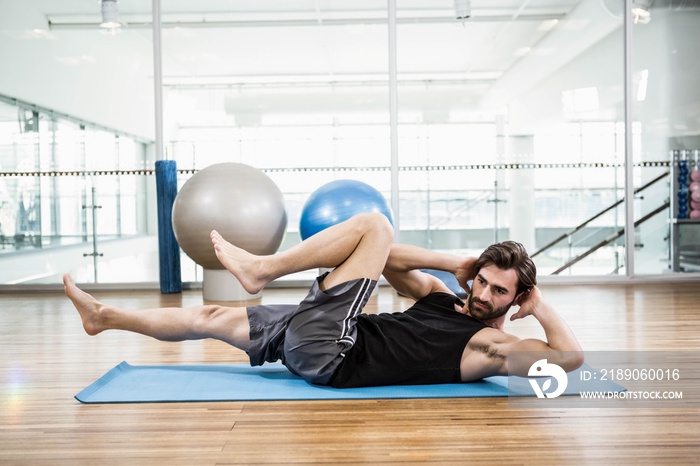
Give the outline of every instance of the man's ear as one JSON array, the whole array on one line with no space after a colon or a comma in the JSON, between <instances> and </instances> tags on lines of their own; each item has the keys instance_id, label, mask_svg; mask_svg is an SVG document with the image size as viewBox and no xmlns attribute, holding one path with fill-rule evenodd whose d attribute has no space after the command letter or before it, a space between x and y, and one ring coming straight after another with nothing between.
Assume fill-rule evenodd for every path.
<instances>
[{"instance_id":1,"label":"man's ear","mask_svg":"<svg viewBox=\"0 0 700 466\"><path fill-rule=\"evenodd\" d=\"M526 290L517 295L514 300L514 304L520 306L521 306L524 301L526 301L529 295L530 290Z\"/></svg>"}]
</instances>

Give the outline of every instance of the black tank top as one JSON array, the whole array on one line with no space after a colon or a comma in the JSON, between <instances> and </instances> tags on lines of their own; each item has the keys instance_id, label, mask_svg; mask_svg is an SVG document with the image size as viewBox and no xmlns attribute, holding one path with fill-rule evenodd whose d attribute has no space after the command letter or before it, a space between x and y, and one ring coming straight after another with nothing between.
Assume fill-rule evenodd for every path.
<instances>
[{"instance_id":1,"label":"black tank top","mask_svg":"<svg viewBox=\"0 0 700 466\"><path fill-rule=\"evenodd\" d=\"M412 307L403 312L369 315L363 314L358 317L356 343L347 353L330 384L334 387L342 388L385 385L453 383L460 382L460 362L465 347L474 334L487 326L478 320L455 311L455 303L463 304L456 296L445 293L433 293L416 302Z\"/></svg>"}]
</instances>

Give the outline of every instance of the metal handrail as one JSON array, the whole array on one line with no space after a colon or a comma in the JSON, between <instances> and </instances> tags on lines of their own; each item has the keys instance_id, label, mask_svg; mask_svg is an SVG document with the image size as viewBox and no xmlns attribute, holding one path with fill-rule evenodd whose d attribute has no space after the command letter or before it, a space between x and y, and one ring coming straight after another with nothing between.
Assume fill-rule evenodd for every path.
<instances>
[{"instance_id":1,"label":"metal handrail","mask_svg":"<svg viewBox=\"0 0 700 466\"><path fill-rule=\"evenodd\" d=\"M575 233L583 228L590 223L616 207L625 201L624 197L607 207L571 230L563 234L529 256L532 258L552 247L559 242L571 236ZM670 172L665 172L634 191L634 195L646 189L652 185L668 176Z\"/></svg>"},{"instance_id":2,"label":"metal handrail","mask_svg":"<svg viewBox=\"0 0 700 466\"><path fill-rule=\"evenodd\" d=\"M492 191L488 190L481 196L474 199L470 199L468 203L459 206L451 211L447 213L446 217L439 222L432 226L431 228L435 229L439 229L443 225L448 224L456 216L465 211L469 211L476 205L488 200L492 195Z\"/></svg>"},{"instance_id":3,"label":"metal handrail","mask_svg":"<svg viewBox=\"0 0 700 466\"><path fill-rule=\"evenodd\" d=\"M570 267L599 249L614 241L623 235L625 231L625 228L621 228L616 233L597 244L582 254L578 256L553 272L552 275L556 275ZM666 202L658 208L644 216L634 223L635 228L648 220L657 214L670 207L670 202Z\"/></svg>"}]
</instances>

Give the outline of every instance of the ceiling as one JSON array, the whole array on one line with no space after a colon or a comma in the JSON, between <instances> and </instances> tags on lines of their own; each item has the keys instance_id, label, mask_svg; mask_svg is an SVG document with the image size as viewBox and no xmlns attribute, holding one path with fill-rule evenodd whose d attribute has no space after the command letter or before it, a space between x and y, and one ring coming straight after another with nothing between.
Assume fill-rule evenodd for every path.
<instances>
[{"instance_id":1,"label":"ceiling","mask_svg":"<svg viewBox=\"0 0 700 466\"><path fill-rule=\"evenodd\" d=\"M386 0L162 0L163 79L168 117L177 126L260 123L260 115L352 113L365 114L388 108L389 40ZM397 71L402 111L419 119L439 119L456 112L472 120L489 119L514 96L523 93L612 33L621 29L618 0L471 0L471 17L457 21L454 0L397 0ZM124 26L112 33L100 31L100 3L95 0L0 0L0 59L14 64L0 75L0 93L96 122L148 133L138 121L152 104L153 48L151 2L144 0L118 0L119 17ZM140 109L120 123L114 116L125 108ZM101 114L88 105L100 101L111 110ZM79 89L78 99L67 96Z\"/></svg>"}]
</instances>

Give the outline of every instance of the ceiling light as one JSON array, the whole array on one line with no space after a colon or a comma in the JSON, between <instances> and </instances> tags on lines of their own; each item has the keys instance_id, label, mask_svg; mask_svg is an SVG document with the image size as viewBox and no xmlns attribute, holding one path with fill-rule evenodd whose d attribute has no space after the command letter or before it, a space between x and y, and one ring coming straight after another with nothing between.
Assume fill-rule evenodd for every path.
<instances>
[{"instance_id":1,"label":"ceiling light","mask_svg":"<svg viewBox=\"0 0 700 466\"><path fill-rule=\"evenodd\" d=\"M114 29L119 28L123 25L119 22L118 15L117 0L101 0L101 5L102 21L100 27L107 29Z\"/></svg>"},{"instance_id":2,"label":"ceiling light","mask_svg":"<svg viewBox=\"0 0 700 466\"><path fill-rule=\"evenodd\" d=\"M650 9L652 0L635 0L632 4L632 9L631 11L634 23L637 24L646 24L650 22L651 18L651 13Z\"/></svg>"},{"instance_id":3,"label":"ceiling light","mask_svg":"<svg viewBox=\"0 0 700 466\"><path fill-rule=\"evenodd\" d=\"M454 0L455 10L455 17L459 20L463 20L468 19L471 15L471 0Z\"/></svg>"}]
</instances>

